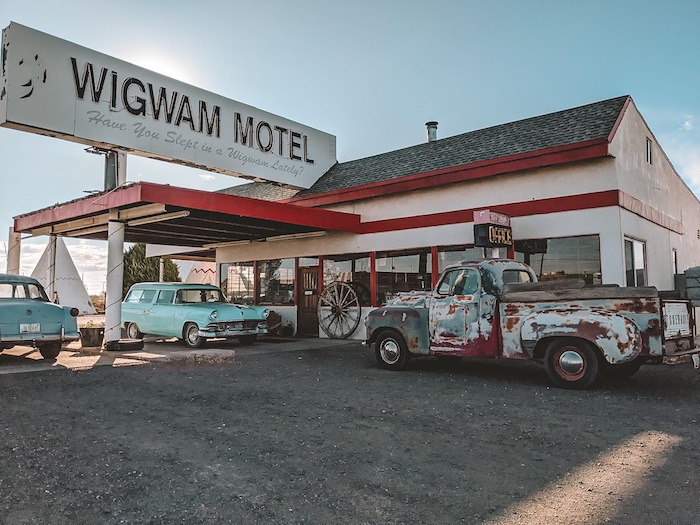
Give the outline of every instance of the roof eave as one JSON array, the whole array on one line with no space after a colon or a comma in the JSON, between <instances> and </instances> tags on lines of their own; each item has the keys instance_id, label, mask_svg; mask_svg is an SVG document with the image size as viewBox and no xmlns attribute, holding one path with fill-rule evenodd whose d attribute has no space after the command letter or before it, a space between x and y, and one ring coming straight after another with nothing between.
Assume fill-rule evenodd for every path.
<instances>
[{"instance_id":1,"label":"roof eave","mask_svg":"<svg viewBox=\"0 0 700 525\"><path fill-rule=\"evenodd\" d=\"M450 167L428 172L414 174L393 179L309 195L295 196L282 202L303 206L315 207L353 201L439 186L452 183L485 178L518 171L552 166L610 156L609 149L609 140L605 137L582 142L546 148L468 164Z\"/></svg>"}]
</instances>

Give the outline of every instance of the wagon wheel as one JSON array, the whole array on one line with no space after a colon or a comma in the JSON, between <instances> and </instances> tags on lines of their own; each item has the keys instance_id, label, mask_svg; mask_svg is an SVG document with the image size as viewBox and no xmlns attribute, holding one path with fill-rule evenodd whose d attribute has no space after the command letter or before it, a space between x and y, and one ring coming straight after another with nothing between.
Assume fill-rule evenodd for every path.
<instances>
[{"instance_id":1,"label":"wagon wheel","mask_svg":"<svg viewBox=\"0 0 700 525\"><path fill-rule=\"evenodd\" d=\"M319 298L318 310L319 325L325 334L334 339L343 339L348 337L355 331L359 324L361 316L361 305L355 289L348 283L337 281L324 288Z\"/></svg>"}]
</instances>

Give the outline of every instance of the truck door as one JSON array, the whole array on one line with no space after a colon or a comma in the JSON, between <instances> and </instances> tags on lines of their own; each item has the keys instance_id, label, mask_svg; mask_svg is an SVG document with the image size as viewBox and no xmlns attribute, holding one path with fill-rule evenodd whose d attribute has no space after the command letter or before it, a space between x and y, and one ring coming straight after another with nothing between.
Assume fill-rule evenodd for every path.
<instances>
[{"instance_id":1,"label":"truck door","mask_svg":"<svg viewBox=\"0 0 700 525\"><path fill-rule=\"evenodd\" d=\"M432 297L429 318L430 350L437 353L479 357L493 356L496 348L495 337L490 337L493 317L493 304L484 297L482 302L480 276L479 271L474 268L458 268L447 272L443 275Z\"/></svg>"}]
</instances>

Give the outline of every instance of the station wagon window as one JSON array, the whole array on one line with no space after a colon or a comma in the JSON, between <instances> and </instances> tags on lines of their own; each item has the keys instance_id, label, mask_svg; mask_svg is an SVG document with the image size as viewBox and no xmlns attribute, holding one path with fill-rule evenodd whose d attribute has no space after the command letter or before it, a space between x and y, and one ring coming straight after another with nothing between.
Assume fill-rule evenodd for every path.
<instances>
[{"instance_id":1,"label":"station wagon window","mask_svg":"<svg viewBox=\"0 0 700 525\"><path fill-rule=\"evenodd\" d=\"M137 289L131 291L126 298L125 302L130 303L151 303L155 295L156 290L152 289Z\"/></svg>"},{"instance_id":2,"label":"station wagon window","mask_svg":"<svg viewBox=\"0 0 700 525\"><path fill-rule=\"evenodd\" d=\"M176 298L176 303L191 303L214 302L226 302L219 290L205 289L182 289L177 291Z\"/></svg>"},{"instance_id":3,"label":"station wagon window","mask_svg":"<svg viewBox=\"0 0 700 525\"><path fill-rule=\"evenodd\" d=\"M131 290L127 296L125 300L125 302L130 303L139 303L142 296L143 296L144 290L140 289L135 289L137 290Z\"/></svg>"},{"instance_id":4,"label":"station wagon window","mask_svg":"<svg viewBox=\"0 0 700 525\"><path fill-rule=\"evenodd\" d=\"M175 290L160 290L158 296L156 300L156 304L168 304L172 303L175 295Z\"/></svg>"},{"instance_id":5,"label":"station wagon window","mask_svg":"<svg viewBox=\"0 0 700 525\"><path fill-rule=\"evenodd\" d=\"M473 295L479 290L479 283L478 272L470 268L468 269L455 269L445 274L438 286L437 293L441 295Z\"/></svg>"},{"instance_id":6,"label":"station wagon window","mask_svg":"<svg viewBox=\"0 0 700 525\"><path fill-rule=\"evenodd\" d=\"M37 299L44 301L48 301L48 298L41 288L35 284L29 283L2 283L0 286L0 299L23 298Z\"/></svg>"}]
</instances>

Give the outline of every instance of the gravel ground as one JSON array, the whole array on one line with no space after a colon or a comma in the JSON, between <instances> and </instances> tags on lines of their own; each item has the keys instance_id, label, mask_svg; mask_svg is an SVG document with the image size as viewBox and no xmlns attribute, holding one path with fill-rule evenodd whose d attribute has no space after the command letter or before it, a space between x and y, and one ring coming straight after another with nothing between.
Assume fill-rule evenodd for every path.
<instances>
[{"instance_id":1,"label":"gravel ground","mask_svg":"<svg viewBox=\"0 0 700 525\"><path fill-rule=\"evenodd\" d=\"M101 367L80 371L43 371L0 376L0 391L5 406L0 416L0 524L242 523L279 524L489 523L494 525L551 523L700 524L700 375L688 366L647 367L632 379L579 393L553 388L537 366L463 361L453 365L432 359L414 360L408 372L389 372L377 368L372 351L357 344L326 349L248 355L223 362L199 363L180 361L119 368Z\"/></svg>"}]
</instances>

